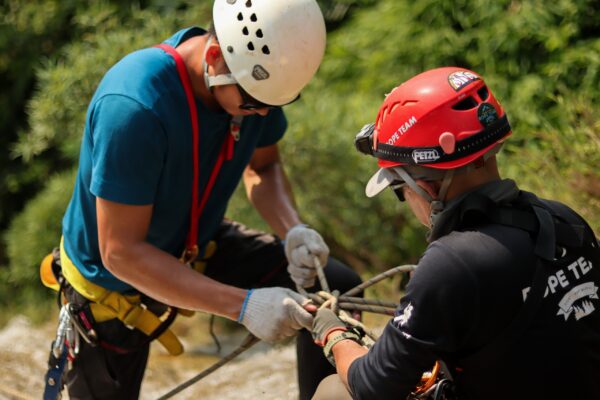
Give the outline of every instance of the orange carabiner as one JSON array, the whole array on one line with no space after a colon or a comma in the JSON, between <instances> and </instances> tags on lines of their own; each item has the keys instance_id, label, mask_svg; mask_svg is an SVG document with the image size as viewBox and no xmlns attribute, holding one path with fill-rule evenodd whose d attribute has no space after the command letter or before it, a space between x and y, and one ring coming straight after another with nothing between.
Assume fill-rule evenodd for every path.
<instances>
[{"instance_id":1,"label":"orange carabiner","mask_svg":"<svg viewBox=\"0 0 600 400\"><path fill-rule=\"evenodd\" d=\"M431 372L425 372L422 376L421 380L421 384L416 387L414 394L420 394L424 393L432 387L436 381L440 370L440 364L437 360Z\"/></svg>"}]
</instances>

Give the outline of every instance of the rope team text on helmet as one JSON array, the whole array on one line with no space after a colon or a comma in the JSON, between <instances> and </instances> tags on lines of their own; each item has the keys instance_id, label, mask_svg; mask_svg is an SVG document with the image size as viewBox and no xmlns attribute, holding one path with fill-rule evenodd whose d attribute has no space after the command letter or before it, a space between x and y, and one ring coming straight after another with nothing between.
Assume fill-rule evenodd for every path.
<instances>
[{"instance_id":1,"label":"rope team text on helmet","mask_svg":"<svg viewBox=\"0 0 600 400\"><path fill-rule=\"evenodd\" d=\"M454 172L467 168L481 157L485 158L497 152L502 141L512 132L504 110L479 75L471 71L455 67L444 67L423 72L395 88L385 99L377 115L376 122L365 126L356 137L355 144L359 151L376 157L381 168L370 180L366 188L366 196L373 197L389 186L393 188L406 184L429 201L434 200L414 182L418 179L431 181L443 180L440 196L442 202Z\"/></svg>"},{"instance_id":2,"label":"rope team text on helmet","mask_svg":"<svg viewBox=\"0 0 600 400\"><path fill-rule=\"evenodd\" d=\"M205 72L205 77L208 87L230 84L237 84L241 91L249 100L244 100L254 108L286 105L299 98L300 92L317 71L324 53L326 38L325 22L319 7L315 0L215 0L213 8L213 20L217 39L231 74L211 77Z\"/></svg>"}]
</instances>

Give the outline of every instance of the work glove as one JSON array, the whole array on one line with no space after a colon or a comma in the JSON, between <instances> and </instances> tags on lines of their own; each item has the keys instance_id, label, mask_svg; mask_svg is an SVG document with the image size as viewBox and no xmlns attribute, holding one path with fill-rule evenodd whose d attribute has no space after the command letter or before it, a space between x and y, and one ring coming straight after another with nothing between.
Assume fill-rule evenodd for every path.
<instances>
[{"instance_id":1,"label":"work glove","mask_svg":"<svg viewBox=\"0 0 600 400\"><path fill-rule=\"evenodd\" d=\"M238 320L253 334L260 339L269 342L274 342L295 335L296 331L305 328L310 329L313 321L312 315L304 309L303 305L309 302L307 298L289 289L277 287L249 290L245 300Z\"/></svg>"},{"instance_id":2,"label":"work glove","mask_svg":"<svg viewBox=\"0 0 600 400\"><path fill-rule=\"evenodd\" d=\"M298 285L305 288L314 286L317 273L316 269L315 256L319 261L321 266L325 267L327 263L329 253L329 249L319 233L303 224L299 224L290 229L286 234L285 243L285 253L289 264L288 271L293 281Z\"/></svg>"},{"instance_id":3,"label":"work glove","mask_svg":"<svg viewBox=\"0 0 600 400\"><path fill-rule=\"evenodd\" d=\"M312 325L312 335L316 344L323 347L326 343L327 336L331 333L337 330L342 331L347 331L347 325L329 308L320 308L317 312Z\"/></svg>"}]
</instances>

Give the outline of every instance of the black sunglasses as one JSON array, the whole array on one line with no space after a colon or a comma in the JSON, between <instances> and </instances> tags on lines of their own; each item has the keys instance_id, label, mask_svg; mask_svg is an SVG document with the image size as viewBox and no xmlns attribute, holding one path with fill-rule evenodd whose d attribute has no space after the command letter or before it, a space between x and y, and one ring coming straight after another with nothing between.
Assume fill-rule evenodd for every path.
<instances>
[{"instance_id":1,"label":"black sunglasses","mask_svg":"<svg viewBox=\"0 0 600 400\"><path fill-rule=\"evenodd\" d=\"M250 95L238 84L236 84L242 99L243 103L239 107L240 109L245 110L270 109L272 109L281 106L275 106L264 103L254 98ZM300 93L297 97L288 103L284 104L285 105L290 104L296 101L300 98Z\"/></svg>"}]
</instances>

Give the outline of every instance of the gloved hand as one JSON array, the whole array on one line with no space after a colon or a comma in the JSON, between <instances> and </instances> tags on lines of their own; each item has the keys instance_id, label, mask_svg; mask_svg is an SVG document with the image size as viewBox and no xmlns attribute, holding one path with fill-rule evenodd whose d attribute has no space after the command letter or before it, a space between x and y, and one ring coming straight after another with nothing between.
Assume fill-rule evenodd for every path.
<instances>
[{"instance_id":1,"label":"gloved hand","mask_svg":"<svg viewBox=\"0 0 600 400\"><path fill-rule=\"evenodd\" d=\"M293 281L298 285L305 288L312 287L315 282L315 278L317 274L315 262L315 257L317 257L322 267L326 266L330 250L319 233L305 225L299 224L290 229L286 234L285 243L285 253L289 264L288 271Z\"/></svg>"},{"instance_id":2,"label":"gloved hand","mask_svg":"<svg viewBox=\"0 0 600 400\"><path fill-rule=\"evenodd\" d=\"M238 320L253 334L262 340L269 342L277 341L295 334L297 330L304 328L310 329L313 321L313 316L301 306L310 300L289 289L277 287L250 290L248 294Z\"/></svg>"},{"instance_id":3,"label":"gloved hand","mask_svg":"<svg viewBox=\"0 0 600 400\"><path fill-rule=\"evenodd\" d=\"M312 325L312 335L314 340L317 345L324 346L326 343L326 339L329 334L336 330L345 331L347 330L346 324L342 321L339 318L330 308L320 308L317 312Z\"/></svg>"}]
</instances>

